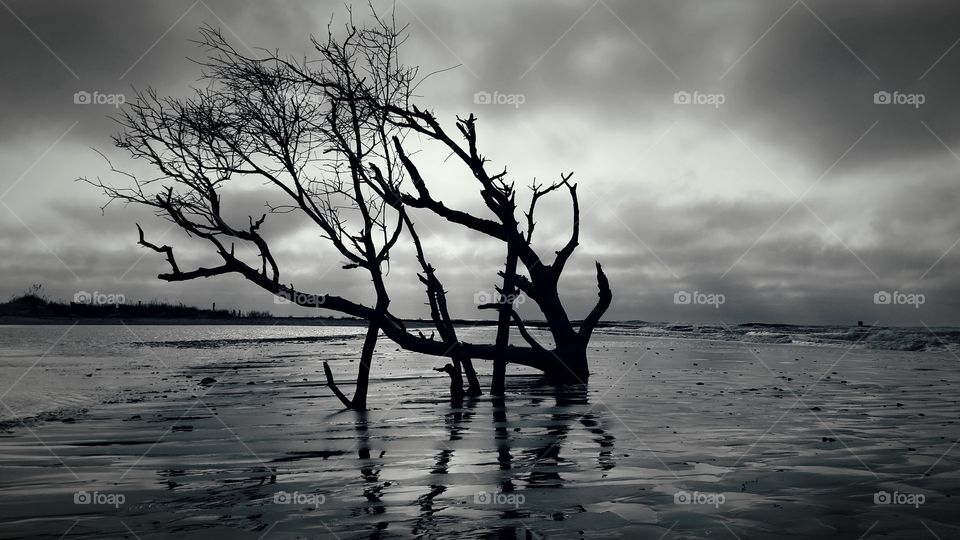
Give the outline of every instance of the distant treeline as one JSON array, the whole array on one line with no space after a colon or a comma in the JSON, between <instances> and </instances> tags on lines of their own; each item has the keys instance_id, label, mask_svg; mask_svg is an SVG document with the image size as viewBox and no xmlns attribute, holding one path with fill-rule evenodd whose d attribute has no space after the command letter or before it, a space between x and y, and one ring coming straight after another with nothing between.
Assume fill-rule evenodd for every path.
<instances>
[{"instance_id":1,"label":"distant treeline","mask_svg":"<svg viewBox=\"0 0 960 540\"><path fill-rule=\"evenodd\" d=\"M130 302L108 302L82 292L80 301L66 302L50 299L41 293L41 286L35 284L23 294L15 296L5 303L0 303L0 319L4 322L38 322L64 320L81 321L90 320L117 321L122 320L131 321L147 319L151 320L214 321L234 320L248 322L270 319L281 319L266 311L253 310L207 309L186 305L182 303L174 304L158 300Z\"/></svg>"},{"instance_id":2,"label":"distant treeline","mask_svg":"<svg viewBox=\"0 0 960 540\"><path fill-rule=\"evenodd\" d=\"M268 311L247 311L220 309L205 309L181 304L172 304L156 300L132 303L104 304L88 302L75 302L65 303L34 294L26 294L13 298L9 301L0 305L0 316L12 317L99 318L212 318L220 319L229 318L267 318L273 316Z\"/></svg>"}]
</instances>

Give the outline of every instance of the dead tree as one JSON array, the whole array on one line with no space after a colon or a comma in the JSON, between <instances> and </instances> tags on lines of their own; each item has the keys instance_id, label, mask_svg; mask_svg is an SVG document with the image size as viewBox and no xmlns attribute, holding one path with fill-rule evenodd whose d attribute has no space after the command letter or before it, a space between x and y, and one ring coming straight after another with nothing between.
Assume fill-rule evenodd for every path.
<instances>
[{"instance_id":1,"label":"dead tree","mask_svg":"<svg viewBox=\"0 0 960 540\"><path fill-rule=\"evenodd\" d=\"M416 191L399 193L398 198L408 207L428 210L449 221L501 241L507 246L507 269L500 274L504 280L499 302L479 307L509 312L520 335L528 345L526 349L531 356L543 359L548 377L559 382L585 383L589 376L586 350L593 331L612 301L612 290L599 262L596 266L599 300L589 314L578 325L569 317L560 298L558 284L564 268L579 243L580 215L576 184L571 183L572 173L561 176L560 180L546 187L534 183L530 203L525 215L525 231L518 215L520 211L515 199L514 183L506 179L507 171L492 173L487 170L487 160L478 152L477 117L457 118L456 126L466 144L461 144L448 134L431 112L414 106L403 108L392 105L384 105L392 114L391 119L396 125L443 144L472 174L479 185L481 199L496 217L496 221L473 215L456 209L436 198L428 188L425 180L398 138L394 137L394 145ZM543 259L533 246L536 206L541 197L561 188L566 188L572 203L572 230L569 240L556 254L552 262ZM536 304L543 313L555 347L549 350L531 336L509 299L514 286ZM511 347L500 344L495 347L494 361L512 361ZM513 272L511 261L513 254L526 270L526 275Z\"/></svg>"},{"instance_id":2,"label":"dead tree","mask_svg":"<svg viewBox=\"0 0 960 540\"><path fill-rule=\"evenodd\" d=\"M155 178L141 179L127 173L121 186L91 180L108 198L148 206L192 236L209 243L218 263L181 271L172 247L153 245L140 233L140 244L165 255L172 270L158 277L172 282L237 273L258 287L302 306L338 312L369 321L354 398L349 400L337 388L329 368L325 370L332 389L348 407L364 408L371 358L380 332L404 350L451 359L455 383L464 371L471 393L480 393L473 359L495 361L494 393L501 394L507 363L533 367L559 383L585 383L589 375L586 348L595 327L611 302L612 293L600 263L595 264L600 299L580 323L569 316L561 301L558 280L579 242L580 215L576 187L568 173L546 187L535 183L525 212L517 202L513 183L504 171L490 173L487 160L478 151L477 117L456 118L457 137L447 132L433 113L412 104L414 89L424 78L398 61L397 54L405 37L404 29L374 13L371 24L360 29L350 21L339 35L328 28L327 40L313 42L318 58L297 60L266 52L256 58L235 50L216 29L202 29L200 43L208 49L208 58L201 63L208 85L187 99L162 98L152 91L143 92L123 111L114 145L159 171ZM497 310L499 326L496 343L477 344L461 341L447 307L445 290L417 235L415 216L425 211L502 243L507 258L497 302L480 308ZM281 271L263 231L268 216L288 213L305 217L344 258L344 268L364 270L371 279L375 300L369 305L325 292L311 293L281 281ZM410 331L390 307L390 296L384 281L392 250L401 238L414 244L431 315L440 339ZM494 219L465 212L435 197L407 145L408 138L441 145L473 176L481 199ZM569 241L549 260L534 249L535 206L542 197L564 188L572 204L573 225ZM268 205L265 214L240 226L224 217L221 206L225 186L253 180L270 187L284 202ZM512 303L518 291L539 307L553 342L548 347L533 337ZM256 263L238 254L237 245L255 250ZM508 343L513 326L524 344Z\"/></svg>"},{"instance_id":3,"label":"dead tree","mask_svg":"<svg viewBox=\"0 0 960 540\"><path fill-rule=\"evenodd\" d=\"M159 98L154 91L139 93L134 104L123 112L119 120L125 131L115 137L115 144L136 158L145 160L162 172L160 177L143 181L131 176L134 186L117 188L96 182L111 198L148 205L193 236L210 241L224 262L221 266L181 272L171 247L153 245L139 229L139 244L166 255L172 271L159 277L168 281L181 281L236 271L301 305L325 306L325 296L305 294L280 284L280 269L261 230L268 214L299 213L311 220L345 259L344 268L365 270L371 278L376 298L363 344L354 397L350 400L338 389L328 365L323 366L330 387L347 408L366 409L370 365L383 320L391 300L383 280L391 249L401 236L404 217L372 190L362 164L380 162L386 183L397 183L400 170L382 150L389 145L395 128L358 96L360 84L365 92L376 91L386 100L409 91L410 78L402 73L374 83L356 78L350 66L361 57L372 64L390 65L390 58L369 55L368 35L353 27L344 39L316 45L328 65L327 76L332 84L350 91L327 94L322 87L292 80L283 64L240 58L215 29L203 29L201 35L212 54L202 63L205 78L214 83L187 99ZM221 212L222 191L227 182L240 181L254 176L286 195L284 204L268 206L268 211L244 228L229 223ZM259 270L236 255L235 242L253 246L262 262Z\"/></svg>"}]
</instances>

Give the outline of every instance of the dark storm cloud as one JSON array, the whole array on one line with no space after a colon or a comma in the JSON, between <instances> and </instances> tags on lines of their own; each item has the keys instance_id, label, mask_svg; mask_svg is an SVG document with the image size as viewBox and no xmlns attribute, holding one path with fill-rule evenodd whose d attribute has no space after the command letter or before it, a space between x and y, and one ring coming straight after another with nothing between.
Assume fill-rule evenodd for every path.
<instances>
[{"instance_id":1,"label":"dark storm cloud","mask_svg":"<svg viewBox=\"0 0 960 540\"><path fill-rule=\"evenodd\" d=\"M959 36L956 21L960 19L960 4L939 2L861 2L810 2L810 11L801 4L793 8L744 61L730 72L732 114L755 126L757 138L777 138L782 145L808 152L826 169L874 122L880 123L842 165L846 167L867 166L912 155L938 156L946 151L936 137L953 146L960 138L960 132L954 128L960 118L960 104L955 98L960 82L956 75L960 56L947 53ZM877 91L922 94L924 103L917 108L906 105L875 105L873 97ZM920 121L926 121L933 134Z\"/></svg>"},{"instance_id":2,"label":"dark storm cloud","mask_svg":"<svg viewBox=\"0 0 960 540\"><path fill-rule=\"evenodd\" d=\"M396 3L398 19L411 25L405 59L429 72L462 63L457 69L432 76L422 88L423 100L445 120L472 111L479 114L484 151L497 167L507 165L519 186L575 169L585 210L581 246L563 281L572 316L582 316L596 299L593 260L602 260L617 292L609 317L669 320L763 320L836 322L876 318L891 322L957 322L957 306L948 301L957 290L958 189L960 116L958 101L960 57L960 5L944 2L874 2L559 1L462 3L409 0ZM141 222L150 235L174 243L186 263L209 264L211 254L144 210L112 207L101 217L96 192L71 180L79 176L107 175L105 164L88 147L109 151L112 106L75 105L75 91L130 94L132 87L157 86L162 93L186 93L200 71L185 58L201 56L190 40L203 22L218 26L241 47L278 48L295 56L309 50L309 34L322 34L331 14L343 15L342 3L204 0L55 2L12 0L0 12L3 82L0 86L0 157L5 163L0 211L2 291L13 294L38 279L63 298L76 291L111 288L143 299L158 298L296 313L232 278L170 285L155 279L166 267L161 257L136 246L134 222ZM459 316L476 316L473 294L491 290L503 255L497 245L426 215L416 216ZM270 217L267 228L284 263L285 280L358 299L370 295L362 274L339 269L340 261L302 221ZM389 276L398 310L423 315L423 299L409 252L399 250ZM429 152L417 157L454 206L480 212L475 188L453 189L451 183L471 180ZM540 251L547 256L568 238L569 205L561 196L542 205L537 235ZM874 291L920 289L931 299L920 312L886 310L871 303ZM721 291L729 300L720 310L674 305L673 294L680 290ZM241 220L276 198L260 189L231 196L231 218ZM719 108L674 105L675 91L722 93L725 99ZM924 95L921 107L874 104L875 91ZM498 106L474 103L476 92L496 93L523 104ZM150 172L112 152L110 158L143 174Z\"/></svg>"},{"instance_id":3,"label":"dark storm cloud","mask_svg":"<svg viewBox=\"0 0 960 540\"><path fill-rule=\"evenodd\" d=\"M916 154L941 154L947 151L921 123L921 119L950 146L960 140L960 129L954 129L960 113L958 69L960 54L946 54L959 36L960 5L946 2L732 2L719 6L713 1L686 2L553 2L547 10L537 1L516 6L502 2L485 5L482 17L456 18L460 7L452 4L425 12L422 18L460 56L468 71L466 89L525 93L524 111L586 110L604 117L604 123L666 122L678 116L671 97L678 90L725 93L726 102L716 114L701 110L704 121L715 123L718 119L746 132L749 140L772 140L809 160L816 175L824 172L876 121L879 125L842 164L847 167ZM925 103L919 107L874 104L874 92L924 93ZM511 107L488 107L482 113L511 116ZM479 42L473 33L498 37Z\"/></svg>"},{"instance_id":4,"label":"dark storm cloud","mask_svg":"<svg viewBox=\"0 0 960 540\"><path fill-rule=\"evenodd\" d=\"M128 92L130 85L142 72L124 80L120 78L137 59L163 31L162 26L179 7L181 12L190 5L183 2L156 3L146 2L34 2L14 1L7 3L9 10L0 10L0 46L7 52L0 60L0 68L4 73L4 83L0 89L0 112L7 125L17 125L17 130L3 129L2 139L18 138L52 123L59 126L63 118L83 119L76 134L102 134L105 123L99 119L110 112L110 107L78 107L73 100L74 93L83 90L107 93ZM155 81L184 80L178 66L146 61Z\"/></svg>"}]
</instances>

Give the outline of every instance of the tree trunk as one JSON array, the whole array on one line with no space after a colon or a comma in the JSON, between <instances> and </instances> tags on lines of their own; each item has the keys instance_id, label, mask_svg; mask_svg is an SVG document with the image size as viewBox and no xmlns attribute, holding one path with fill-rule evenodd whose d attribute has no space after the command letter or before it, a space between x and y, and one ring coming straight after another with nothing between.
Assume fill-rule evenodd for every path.
<instances>
[{"instance_id":1,"label":"tree trunk","mask_svg":"<svg viewBox=\"0 0 960 540\"><path fill-rule=\"evenodd\" d=\"M589 377L589 371L586 344L573 344L569 346L558 346L554 352L556 356L555 360L545 372L546 377L552 382L559 384L587 384Z\"/></svg>"},{"instance_id":2,"label":"tree trunk","mask_svg":"<svg viewBox=\"0 0 960 540\"><path fill-rule=\"evenodd\" d=\"M437 371L447 373L450 378L450 398L453 403L461 402L465 394L464 394L460 363L456 358L453 358L453 364L447 364L440 368L433 368Z\"/></svg>"},{"instance_id":3,"label":"tree trunk","mask_svg":"<svg viewBox=\"0 0 960 540\"><path fill-rule=\"evenodd\" d=\"M468 384L466 395L473 397L482 395L482 390L474 367L470 358L465 355L460 361L463 367L463 370L466 375Z\"/></svg>"},{"instance_id":4,"label":"tree trunk","mask_svg":"<svg viewBox=\"0 0 960 540\"><path fill-rule=\"evenodd\" d=\"M372 358L379 334L379 326L375 324L370 324L363 344L356 383L356 387L351 408L357 410L366 410L368 388L369 382L369 375Z\"/></svg>"},{"instance_id":5,"label":"tree trunk","mask_svg":"<svg viewBox=\"0 0 960 540\"><path fill-rule=\"evenodd\" d=\"M353 399L347 398L337 385L327 362L323 363L327 385L346 408L363 412L367 407L367 398L369 383L369 373L376 344L379 336L380 328L378 324L371 322L368 327L363 343Z\"/></svg>"},{"instance_id":6,"label":"tree trunk","mask_svg":"<svg viewBox=\"0 0 960 540\"><path fill-rule=\"evenodd\" d=\"M451 401L456 402L462 401L465 395L463 388L463 379L461 373L461 367L460 362L457 358L453 358L453 369L450 373L451 382L450 387L450 395Z\"/></svg>"},{"instance_id":7,"label":"tree trunk","mask_svg":"<svg viewBox=\"0 0 960 540\"><path fill-rule=\"evenodd\" d=\"M505 392L506 348L509 342L512 308L515 295L515 280L517 265L517 255L514 248L508 243L506 262L501 293L499 297L500 303L496 341L497 356L494 360L493 373L493 378L491 386L491 395L503 396Z\"/></svg>"}]
</instances>

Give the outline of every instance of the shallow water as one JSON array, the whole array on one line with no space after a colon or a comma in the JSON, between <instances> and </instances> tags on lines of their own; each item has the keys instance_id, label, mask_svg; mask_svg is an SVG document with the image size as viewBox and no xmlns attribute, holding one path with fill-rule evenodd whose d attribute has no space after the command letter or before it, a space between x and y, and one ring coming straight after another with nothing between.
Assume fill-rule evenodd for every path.
<instances>
[{"instance_id":1,"label":"shallow water","mask_svg":"<svg viewBox=\"0 0 960 540\"><path fill-rule=\"evenodd\" d=\"M7 426L10 420L23 417L73 414L79 409L112 400L143 399L143 393L168 387L183 390L192 383L179 375L188 367L213 362L256 358L263 345L283 345L311 339L323 339L340 336L361 336L363 330L355 327L220 326L62 325L24 326L0 326L0 380L6 383L0 387L0 419ZM224 341L244 339L233 347L224 346Z\"/></svg>"},{"instance_id":2,"label":"shallow water","mask_svg":"<svg viewBox=\"0 0 960 540\"><path fill-rule=\"evenodd\" d=\"M507 397L502 403L487 397L452 405L446 397L447 379L431 371L440 361L380 346L368 413L343 412L323 383L322 360L327 360L349 393L358 345L343 328L130 327L135 336L111 343L109 327L76 327L35 367L67 380L79 373L84 380L74 389L89 409L69 419L14 426L0 440L0 538L419 538L712 538L823 537L946 538L958 535L957 385L959 361L946 352L902 352L597 335L589 387L548 387L531 371L511 367ZM57 337L22 339L18 356L2 356L6 380ZM103 345L83 357L69 356L70 338ZM123 397L100 405L86 385ZM478 341L491 329L472 329L463 338ZM208 388L196 383L209 375L218 381ZM217 340L215 347L184 341ZM883 504L885 491L899 504ZM302 337L333 336L329 342ZM33 380L32 370L16 388Z\"/></svg>"},{"instance_id":3,"label":"shallow water","mask_svg":"<svg viewBox=\"0 0 960 540\"><path fill-rule=\"evenodd\" d=\"M861 326L837 325L802 325L755 323L734 325L724 324L683 324L660 322L628 321L610 324L598 330L603 333L647 337L665 337L705 339L751 343L776 344L794 344L818 346L835 346L887 350L910 351L960 351L960 327L888 327L871 325Z\"/></svg>"}]
</instances>

